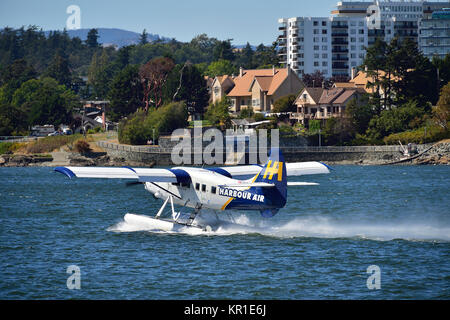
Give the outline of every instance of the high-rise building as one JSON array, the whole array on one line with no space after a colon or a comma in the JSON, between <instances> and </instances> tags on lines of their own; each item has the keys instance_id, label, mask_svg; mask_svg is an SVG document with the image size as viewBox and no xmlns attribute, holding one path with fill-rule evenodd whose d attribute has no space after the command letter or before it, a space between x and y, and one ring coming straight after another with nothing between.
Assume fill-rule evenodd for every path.
<instances>
[{"instance_id":1,"label":"high-rise building","mask_svg":"<svg viewBox=\"0 0 450 320\"><path fill-rule=\"evenodd\" d=\"M432 11L440 9L450 5L450 0L443 2L403 1L352 1L338 2L336 9L332 11L332 17L303 17L283 18L278 20L281 33L278 38L279 42L279 56L282 63L288 65L299 74L321 72L327 77L345 75L350 76L352 68L361 65L365 56L366 48L374 43L376 39L380 38L388 42L397 36L400 40L409 39L418 42L419 24L422 18L431 15Z\"/></svg>"},{"instance_id":2,"label":"high-rise building","mask_svg":"<svg viewBox=\"0 0 450 320\"><path fill-rule=\"evenodd\" d=\"M435 56L442 59L446 54L450 53L450 8L433 12L431 16L427 19L422 19L420 25L419 46L422 50L423 54L430 59L431 59Z\"/></svg>"}]
</instances>

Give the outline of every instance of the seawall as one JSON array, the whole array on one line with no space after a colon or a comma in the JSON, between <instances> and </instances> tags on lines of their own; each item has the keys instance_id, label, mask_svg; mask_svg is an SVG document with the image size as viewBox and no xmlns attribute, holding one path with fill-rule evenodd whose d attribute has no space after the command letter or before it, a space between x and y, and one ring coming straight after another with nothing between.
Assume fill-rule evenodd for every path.
<instances>
[{"instance_id":1,"label":"seawall","mask_svg":"<svg viewBox=\"0 0 450 320\"><path fill-rule=\"evenodd\" d=\"M280 147L287 162L315 161L320 161L331 164L384 164L396 161L403 157L400 145L384 146L344 146L346 147L332 146L315 147L309 146L299 146L295 147L281 145ZM125 162L130 165L140 166L159 165L181 165L172 161L172 155L173 147L149 146L133 146L101 141L96 143L107 152L108 156L118 162ZM235 162L237 157L244 156L245 163L241 162L239 164L249 163L249 159L257 159L257 153L248 152L244 155L235 152ZM194 163L194 159L201 159L202 150L194 150L190 158L190 164ZM428 149L432 144L426 144L424 145L417 145L418 152ZM225 154L222 163L225 163Z\"/></svg>"}]
</instances>

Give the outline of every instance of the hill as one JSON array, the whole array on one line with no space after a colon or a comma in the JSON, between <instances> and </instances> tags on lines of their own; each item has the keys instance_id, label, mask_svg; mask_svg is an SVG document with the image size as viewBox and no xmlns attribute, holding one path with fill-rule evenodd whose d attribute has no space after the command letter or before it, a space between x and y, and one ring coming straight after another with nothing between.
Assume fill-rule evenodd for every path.
<instances>
[{"instance_id":1,"label":"hill","mask_svg":"<svg viewBox=\"0 0 450 320\"><path fill-rule=\"evenodd\" d=\"M140 34L135 32L121 29L113 28L97 28L99 37L98 42L104 45L117 45L119 48L125 46L139 43ZM90 29L79 29L77 30L67 30L68 34L71 38L78 37L82 40L86 40L88 33ZM160 37L158 34L154 34L148 33L147 38L149 42L157 40L166 41L170 39L164 37ZM45 31L45 34L47 37L50 31Z\"/></svg>"}]
</instances>

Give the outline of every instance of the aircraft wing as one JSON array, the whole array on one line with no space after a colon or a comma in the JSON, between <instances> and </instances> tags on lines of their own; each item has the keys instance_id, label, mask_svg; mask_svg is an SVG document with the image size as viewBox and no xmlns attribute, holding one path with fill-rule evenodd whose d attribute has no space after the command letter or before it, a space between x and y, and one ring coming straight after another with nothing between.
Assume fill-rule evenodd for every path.
<instances>
[{"instance_id":1,"label":"aircraft wing","mask_svg":"<svg viewBox=\"0 0 450 320\"><path fill-rule=\"evenodd\" d=\"M331 168L324 164L320 162L310 161L312 162L304 162L286 163L286 170L287 176L296 176L316 174L322 174L329 173ZM245 165L241 166L232 166L226 167L208 168L211 170L234 179L240 179L244 180L253 177L261 171L262 166L258 165Z\"/></svg>"},{"instance_id":2,"label":"aircraft wing","mask_svg":"<svg viewBox=\"0 0 450 320\"><path fill-rule=\"evenodd\" d=\"M180 182L184 175L182 170L177 170L153 168L142 168L120 167L57 167L53 170L64 174L70 178L74 177L83 178L104 178L127 179L135 179L141 182Z\"/></svg>"}]
</instances>

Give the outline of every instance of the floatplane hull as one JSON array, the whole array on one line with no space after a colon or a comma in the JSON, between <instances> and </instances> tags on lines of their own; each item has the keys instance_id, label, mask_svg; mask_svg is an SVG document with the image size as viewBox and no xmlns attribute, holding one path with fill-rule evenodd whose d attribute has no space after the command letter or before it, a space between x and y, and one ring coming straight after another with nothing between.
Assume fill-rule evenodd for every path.
<instances>
[{"instance_id":1,"label":"floatplane hull","mask_svg":"<svg viewBox=\"0 0 450 320\"><path fill-rule=\"evenodd\" d=\"M125 222L131 225L139 225L140 228L147 230L156 230L168 232L177 232L189 229L189 231L192 231L200 233L206 231L211 231L211 227L207 225L203 227L193 224L190 225L186 223L178 221L162 219L163 218L154 218L149 216L129 213L127 213L124 217Z\"/></svg>"}]
</instances>

